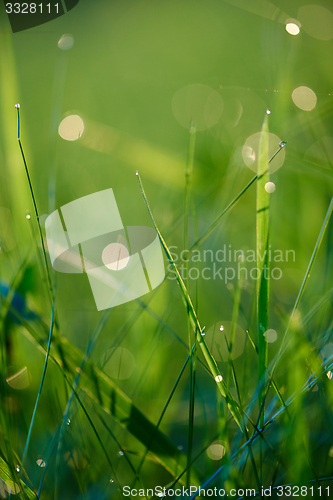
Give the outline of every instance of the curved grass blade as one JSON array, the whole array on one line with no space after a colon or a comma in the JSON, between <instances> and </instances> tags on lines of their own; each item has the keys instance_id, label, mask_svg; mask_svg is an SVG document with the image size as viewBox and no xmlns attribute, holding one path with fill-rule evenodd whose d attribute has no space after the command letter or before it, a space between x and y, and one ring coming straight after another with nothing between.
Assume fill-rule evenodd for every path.
<instances>
[{"instance_id":1,"label":"curved grass blade","mask_svg":"<svg viewBox=\"0 0 333 500\"><path fill-rule=\"evenodd\" d=\"M259 276L257 280L256 295L257 323L258 347L259 362L258 365L258 378L260 386L258 405L261 410L260 415L260 426L262 427L264 423L265 378L266 376L268 352L268 344L264 335L268 328L269 290L269 276L268 269L269 265L268 252L269 224L269 194L264 187L269 180L269 176L267 167L268 159L269 138L268 123L268 113L267 111L263 124L260 136L259 146L258 169L256 204L256 249L257 269ZM262 441L260 441L260 480L262 485Z\"/></svg>"}]
</instances>

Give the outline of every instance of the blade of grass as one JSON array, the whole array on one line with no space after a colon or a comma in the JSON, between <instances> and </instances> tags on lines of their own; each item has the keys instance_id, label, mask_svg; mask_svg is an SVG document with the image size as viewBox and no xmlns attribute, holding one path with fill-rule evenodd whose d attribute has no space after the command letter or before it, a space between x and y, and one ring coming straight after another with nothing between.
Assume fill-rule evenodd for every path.
<instances>
[{"instance_id":1,"label":"blade of grass","mask_svg":"<svg viewBox=\"0 0 333 500\"><path fill-rule=\"evenodd\" d=\"M93 365L92 361L86 360L86 370L82 372L81 389L89 399L101 406L107 414L112 415L121 426L129 431L132 435L155 455L158 462L175 477L186 468L186 456L157 428L153 444L150 443L152 434L155 432L156 426L148 420L146 416L133 404L129 397L120 390L107 375ZM59 344L66 359L66 367L71 375L76 374L85 356L72 344L65 337L57 338L54 348L58 350ZM23 334L39 348L44 353L45 348L39 339L39 335L29 323L20 318L24 327ZM54 352L49 356L60 370L67 383L70 383L63 367L62 355ZM102 400L96 399L95 382L96 378L99 382L99 393ZM192 483L200 484L192 475ZM73 383L69 387L74 390Z\"/></svg>"},{"instance_id":2,"label":"blade of grass","mask_svg":"<svg viewBox=\"0 0 333 500\"><path fill-rule=\"evenodd\" d=\"M191 246L190 251L196 248L207 239L210 235L220 223L224 215L233 207L251 186L258 178L258 174L252 178L249 182L240 192L227 206L218 216L211 225L199 239ZM272 162L272 161L278 154L286 145L287 143L284 141L280 143L279 148L272 156L269 160L268 164Z\"/></svg>"},{"instance_id":3,"label":"blade of grass","mask_svg":"<svg viewBox=\"0 0 333 500\"><path fill-rule=\"evenodd\" d=\"M156 224L153 216L138 172L136 172L141 190L147 209L166 255L176 274L177 280L180 286L182 297L191 319L192 326L196 333L196 340L199 344L206 361L213 377L221 394L226 399L228 396L228 403L230 411L239 427L242 429L242 417L239 406L230 393L227 396L226 386L222 376L218 368L215 360L212 356L206 344L202 335L203 330L201 327L186 287L177 267L167 246Z\"/></svg>"},{"instance_id":4,"label":"blade of grass","mask_svg":"<svg viewBox=\"0 0 333 500\"><path fill-rule=\"evenodd\" d=\"M32 431L35 419L40 398L42 391L49 359L52 339L52 336L54 325L55 299L53 299L52 306L52 311L50 329L49 333L45 359L44 364L40 385L35 404L30 424L28 433L25 444L21 462L22 466L24 466L24 464L28 450L29 445Z\"/></svg>"},{"instance_id":5,"label":"blade of grass","mask_svg":"<svg viewBox=\"0 0 333 500\"><path fill-rule=\"evenodd\" d=\"M285 405L278 410L275 415L265 422L263 429L258 429L253 436L241 446L238 450L234 452L230 458L232 460L248 447L252 443L264 432L269 428L278 417L280 417L287 408L289 406L293 403L297 396L294 396L287 401ZM313 387L320 379L322 375L333 369L333 363L332 363L324 369L320 375L321 376L316 377L308 384L302 389L301 393L305 392ZM200 486L202 490L206 488L226 467L226 464L224 464L216 470L211 477L210 477ZM198 496L198 491L189 498L189 500L192 500ZM315 479L310 481L316 481Z\"/></svg>"},{"instance_id":6,"label":"blade of grass","mask_svg":"<svg viewBox=\"0 0 333 500\"><path fill-rule=\"evenodd\" d=\"M256 207L256 247L257 269L259 276L257 280L256 296L258 347L259 362L258 367L258 378L261 389L259 393L258 405L262 410L260 420L260 426L262 427L264 423L264 408L265 380L267 367L268 349L268 345L264 335L268 328L269 288L269 274L267 275L269 263L268 254L269 222L269 194L264 187L269 180L269 176L267 167L268 159L269 136L268 125L268 112L267 110L260 135L259 147L257 188ZM260 441L260 481L262 486L262 441Z\"/></svg>"},{"instance_id":7,"label":"blade of grass","mask_svg":"<svg viewBox=\"0 0 333 500\"><path fill-rule=\"evenodd\" d=\"M13 478L10 468L3 458L0 457L0 477L5 484L9 487L12 492L18 493L18 488L22 495L23 492L25 498L32 499L36 500L38 498L34 492L21 480L17 481Z\"/></svg>"},{"instance_id":8,"label":"blade of grass","mask_svg":"<svg viewBox=\"0 0 333 500\"><path fill-rule=\"evenodd\" d=\"M317 256L323 239L329 223L333 210L333 196L328 208L319 234L312 254L307 268L299 291L294 305L291 313L287 327L285 331L277 354L271 364L268 371L270 380L271 381L274 375L276 368L284 353L286 349L286 340L296 311L298 307L304 292L307 283L310 277L310 274Z\"/></svg>"},{"instance_id":9,"label":"blade of grass","mask_svg":"<svg viewBox=\"0 0 333 500\"><path fill-rule=\"evenodd\" d=\"M29 187L34 209L37 224L41 243L46 275L48 283L50 296L52 303L54 300L54 295L53 291L51 278L48 265L45 246L43 237L42 230L39 219L39 214L36 200L32 183L29 171L22 145L21 141L20 130L20 104L16 104L15 107L17 111L17 138L22 158L24 165Z\"/></svg>"}]
</instances>

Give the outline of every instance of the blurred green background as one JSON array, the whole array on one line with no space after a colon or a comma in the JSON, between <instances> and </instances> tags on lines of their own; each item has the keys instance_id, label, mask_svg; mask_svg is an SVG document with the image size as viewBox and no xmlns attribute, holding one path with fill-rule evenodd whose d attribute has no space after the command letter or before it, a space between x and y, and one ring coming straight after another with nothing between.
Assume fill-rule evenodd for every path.
<instances>
[{"instance_id":1,"label":"blurred green background","mask_svg":"<svg viewBox=\"0 0 333 500\"><path fill-rule=\"evenodd\" d=\"M45 274L38 256L41 252L29 189L16 139L16 102L21 104L21 137L43 226L47 214L77 198L112 187L124 225L152 225L135 173L138 169L155 219L167 243L178 256L184 247L184 189L191 117L197 122L192 191L199 236L205 232L220 213L254 176L257 152L251 136L259 132L268 108L270 133L275 134L273 153L281 140L288 144L272 163L278 169L270 175L276 189L270 196L270 242L273 250L294 250L296 261L280 262L281 279L271 280L269 326L277 335L269 345L270 361L277 352L333 193L333 70L332 63L333 15L330 1L313 1L311 7L303 0L270 2L263 0L82 1L67 14L41 26L12 34L3 3L0 7L0 194L1 280L3 294L21 268L23 276L16 288L24 302L26 320L40 333L40 343L45 345L51 314ZM150 295L112 309L90 357L94 364L102 363L109 352L111 356L103 371L122 390L152 423L156 424L185 361L188 343L187 316L176 281L168 278ZM122 498L113 471L122 485L135 484L135 476L124 455L128 455L136 470L145 447L100 405L96 385L83 398L115 470L111 469L82 410L77 410L65 432L59 474L59 499ZM263 446L266 458L261 485L296 483L331 475L333 455L331 380L326 376L292 408L290 421L285 414L268 432ZM332 296L333 232L330 224L292 326L293 342L277 367L276 381L285 399L292 396L332 353ZM229 456L244 442L224 409L213 378L197 363L193 448L194 466L199 481L204 482L225 462L227 473L218 476L218 483L257 488L249 457L232 461ZM21 458L46 355L28 335L26 326L6 314L3 330L7 343L5 379L25 368L20 387L9 385L1 409L10 433L11 449ZM97 311L86 275L55 274L58 327L56 334L84 352L103 313ZM45 458L62 419L69 394L62 372L50 361L25 465L32 489L37 489L44 467L35 462ZM222 249L224 245L235 250L256 250L256 189L254 183L201 246L199 251ZM255 280L242 281L238 317L240 354L234 363L244 406L256 392L258 357L245 333L247 329L256 343L254 306ZM238 280L227 282L218 278L189 280L188 287L206 333L213 325L231 322ZM188 365L159 427L186 455L188 451L190 375ZM172 485L172 475L151 456L138 473L145 487ZM60 122L71 115L80 115L85 129L76 141L64 140L58 133ZM40 498L53 498L56 466L53 452ZM206 449L221 442L226 456L212 459ZM197 240L193 209L190 218L190 246ZM4 443L6 438L2 423L1 456L10 462ZM286 31L288 21L301 27L298 35ZM279 403L270 392L267 403L277 410ZM1 482L0 495L7 497L11 488ZM228 369L226 361L217 360L222 374ZM74 40L74 45L65 51L61 45ZM258 442L252 450L259 461ZM30 253L25 269L21 262ZM237 397L233 381L230 392ZM213 262L200 264L213 269ZM213 260L219 268L228 265ZM227 264L236 269L238 261ZM252 409L255 420L259 408Z\"/></svg>"}]
</instances>

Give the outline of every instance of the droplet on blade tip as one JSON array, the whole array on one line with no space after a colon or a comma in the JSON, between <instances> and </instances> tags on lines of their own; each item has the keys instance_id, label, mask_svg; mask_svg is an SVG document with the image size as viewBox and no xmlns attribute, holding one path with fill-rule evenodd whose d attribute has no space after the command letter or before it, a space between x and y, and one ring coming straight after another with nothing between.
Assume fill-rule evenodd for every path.
<instances>
[{"instance_id":1,"label":"droplet on blade tip","mask_svg":"<svg viewBox=\"0 0 333 500\"><path fill-rule=\"evenodd\" d=\"M272 113L271 112L268 108L266 111L267 116L268 115Z\"/></svg>"},{"instance_id":2,"label":"droplet on blade tip","mask_svg":"<svg viewBox=\"0 0 333 500\"><path fill-rule=\"evenodd\" d=\"M16 105L15 103L15 108L18 109L20 108L20 104L18 102Z\"/></svg>"}]
</instances>

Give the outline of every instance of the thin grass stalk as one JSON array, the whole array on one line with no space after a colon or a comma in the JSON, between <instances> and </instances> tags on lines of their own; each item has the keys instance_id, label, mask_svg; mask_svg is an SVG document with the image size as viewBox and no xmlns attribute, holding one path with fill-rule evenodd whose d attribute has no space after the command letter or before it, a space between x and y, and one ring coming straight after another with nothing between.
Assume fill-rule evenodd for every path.
<instances>
[{"instance_id":1,"label":"thin grass stalk","mask_svg":"<svg viewBox=\"0 0 333 500\"><path fill-rule=\"evenodd\" d=\"M267 421L265 423L263 429L258 429L256 433L239 448L229 459L232 460L248 447L250 443L251 444L267 429L271 426L276 419L294 402L297 396L293 396L288 402L287 401L284 407L280 408L276 414ZM308 390L315 386L319 379L321 379L322 375L333 369L333 363L325 368L320 376L316 377L308 384L303 388L300 394L302 394ZM201 487L201 489L205 489L225 468L227 464L223 464L211 477L206 480ZM189 498L189 500L192 500L198 496L198 491ZM311 480L308 482L314 482L317 480ZM321 478L321 481L327 479ZM333 478L328 478L329 480L333 479Z\"/></svg>"},{"instance_id":2,"label":"thin grass stalk","mask_svg":"<svg viewBox=\"0 0 333 500\"><path fill-rule=\"evenodd\" d=\"M257 269L259 276L257 280L256 298L258 345L259 364L258 379L261 388L259 392L258 406L263 409L260 414L260 426L262 427L264 423L264 407L263 403L265 391L265 380L267 367L268 351L268 344L264 335L268 328L269 288L269 270L268 248L269 228L269 194L265 188L266 184L269 180L269 175L267 167L268 159L269 136L268 123L268 114L266 113L260 136L259 147L256 212L256 245ZM262 441L260 441L260 480L262 485Z\"/></svg>"},{"instance_id":3,"label":"thin grass stalk","mask_svg":"<svg viewBox=\"0 0 333 500\"><path fill-rule=\"evenodd\" d=\"M36 219L41 243L43 256L44 260L45 268L49 289L50 296L53 303L54 297L53 288L47 260L46 252L42 230L39 219L39 214L36 200L29 171L21 141L20 132L20 103L15 105L17 112L17 138L21 154L23 161L28 182Z\"/></svg>"},{"instance_id":4,"label":"thin grass stalk","mask_svg":"<svg viewBox=\"0 0 333 500\"><path fill-rule=\"evenodd\" d=\"M310 277L311 271L317 256L323 239L329 223L333 210L333 197L332 197L328 208L319 234L312 254L307 268L299 291L294 305L290 316L288 324L283 336L280 347L271 367L268 371L269 372L270 382L274 375L277 366L286 348L286 340L296 311L298 307L304 292L307 283ZM267 395L268 388L267 387L266 394Z\"/></svg>"},{"instance_id":5,"label":"thin grass stalk","mask_svg":"<svg viewBox=\"0 0 333 500\"><path fill-rule=\"evenodd\" d=\"M187 163L185 171L185 183L184 206L184 249L188 251L189 245L189 226L192 182L196 132L196 125L192 122L189 128L189 141ZM190 395L189 414L188 437L187 466L187 477L186 484L189 489L191 482L190 476L191 472L190 464L192 459L193 433L194 418L195 396L195 379L194 362L191 347L193 343L192 336L192 329L189 309L187 305L188 346L190 353ZM185 266L185 279L187 284L187 288L189 288L188 266L188 259L186 259Z\"/></svg>"},{"instance_id":6,"label":"thin grass stalk","mask_svg":"<svg viewBox=\"0 0 333 500\"><path fill-rule=\"evenodd\" d=\"M1 362L2 368L1 372L5 375L1 379L1 384L2 388L1 393L3 398L7 398L7 388L5 376L7 368L6 343L5 339L4 322L8 312L11 307L11 303L16 289L21 281L25 271L27 263L30 258L30 250L20 266L18 271L11 284L9 287L7 294L1 305L0 318L1 346ZM23 468L23 464L14 464L14 458L10 442L10 434L6 419L3 411L0 412L1 418L1 424L4 434L7 456L11 458L9 466L11 471L12 477L14 477L16 482L20 481L20 474ZM11 498L11 491L9 494L9 498Z\"/></svg>"},{"instance_id":7,"label":"thin grass stalk","mask_svg":"<svg viewBox=\"0 0 333 500\"><path fill-rule=\"evenodd\" d=\"M142 183L138 172L136 172L141 190L147 209L166 255L176 274L178 284L180 285L181 291L186 308L188 308L191 318L192 326L196 333L196 340L200 346L211 373L223 397L226 398L226 387L222 376L218 368L215 360L207 347L202 334L203 330L201 326L186 287L182 278L163 237L158 228L155 221L150 208ZM232 415L238 425L242 430L242 416L239 409L239 406L232 396L228 393L229 408Z\"/></svg>"},{"instance_id":8,"label":"thin grass stalk","mask_svg":"<svg viewBox=\"0 0 333 500\"><path fill-rule=\"evenodd\" d=\"M60 459L62 447L62 443L68 419L71 406L78 387L81 375L84 369L86 363L89 358L97 340L105 325L111 313L112 309L105 311L102 316L88 345L86 353L84 359L83 359L76 378L74 382L72 391L67 403L64 414L59 433L59 438L57 450L55 472L55 481L54 496L55 500L57 500L59 492L59 480Z\"/></svg>"},{"instance_id":9,"label":"thin grass stalk","mask_svg":"<svg viewBox=\"0 0 333 500\"><path fill-rule=\"evenodd\" d=\"M141 461L137 469L137 474L139 474L144 463L146 457L151 445L153 442L156 435L158 429L162 421L166 411L172 399L180 381L183 374L189 361L191 356L189 355L188 355L182 368L173 387L165 405L162 411L157 423L155 427L154 433L152 434L150 442L146 449L144 453Z\"/></svg>"},{"instance_id":10,"label":"thin grass stalk","mask_svg":"<svg viewBox=\"0 0 333 500\"><path fill-rule=\"evenodd\" d=\"M230 343L227 339L226 334L224 334L226 343L228 348L228 356L227 379L227 389L229 393L230 387L230 378L232 375L234 382L239 401L241 411L243 414L242 402L237 379L236 373L233 362L232 357L232 353L234 341L235 331L239 312L241 297L241 278L237 282L236 290L234 296L234 302L232 316L232 324L230 336ZM250 458L251 464L256 482L258 487L260 487L260 483L257 469L251 447L249 444L248 450L248 454ZM244 427L244 431L245 439L248 440L249 439L248 430L245 424ZM225 432L224 439L227 446L228 444L227 435L227 425L225 427ZM227 423L227 404L225 410L225 419L226 425ZM229 457L230 451L228 445L227 451Z\"/></svg>"}]
</instances>

